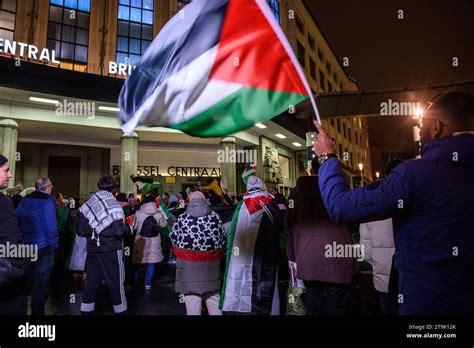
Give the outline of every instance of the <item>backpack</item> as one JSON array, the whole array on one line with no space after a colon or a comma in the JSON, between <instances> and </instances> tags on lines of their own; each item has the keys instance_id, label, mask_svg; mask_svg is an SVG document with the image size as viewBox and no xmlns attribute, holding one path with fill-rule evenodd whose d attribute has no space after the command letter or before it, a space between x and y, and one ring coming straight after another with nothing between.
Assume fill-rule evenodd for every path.
<instances>
[{"instance_id":1,"label":"backpack","mask_svg":"<svg viewBox=\"0 0 474 348\"><path fill-rule=\"evenodd\" d=\"M158 225L156 219L152 216L148 216L143 223L142 228L139 234L143 237L149 237L147 238L155 237L159 235L159 230Z\"/></svg>"}]
</instances>

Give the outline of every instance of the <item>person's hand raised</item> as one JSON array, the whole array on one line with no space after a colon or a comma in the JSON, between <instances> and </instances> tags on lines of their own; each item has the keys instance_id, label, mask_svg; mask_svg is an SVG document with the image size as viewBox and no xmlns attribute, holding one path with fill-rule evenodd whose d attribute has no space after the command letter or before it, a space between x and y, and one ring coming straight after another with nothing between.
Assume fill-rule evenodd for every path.
<instances>
[{"instance_id":1,"label":"person's hand raised","mask_svg":"<svg viewBox=\"0 0 474 348\"><path fill-rule=\"evenodd\" d=\"M314 121L314 123L318 131L317 137L315 142L313 146L315 152L317 156L321 155L323 153L331 153L335 154L336 152L335 146L333 141L329 135L328 135L324 129L318 122Z\"/></svg>"}]
</instances>

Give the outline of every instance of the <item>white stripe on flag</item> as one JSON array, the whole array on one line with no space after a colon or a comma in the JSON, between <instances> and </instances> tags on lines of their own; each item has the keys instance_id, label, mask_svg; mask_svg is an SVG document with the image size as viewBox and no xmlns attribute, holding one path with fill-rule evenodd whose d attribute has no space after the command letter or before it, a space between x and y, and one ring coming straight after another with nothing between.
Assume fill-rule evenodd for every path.
<instances>
[{"instance_id":1,"label":"white stripe on flag","mask_svg":"<svg viewBox=\"0 0 474 348\"><path fill-rule=\"evenodd\" d=\"M223 307L223 311L251 312L252 308L253 277L252 275L255 246L261 221L263 210L259 210L250 216L248 209L243 203L239 213L232 249L232 254L228 270L226 283L225 296ZM238 256L233 253L238 251Z\"/></svg>"},{"instance_id":2,"label":"white stripe on flag","mask_svg":"<svg viewBox=\"0 0 474 348\"><path fill-rule=\"evenodd\" d=\"M242 88L242 84L213 80L209 80L209 76L215 61L217 54L218 46L216 45L171 76L164 83L157 87L154 91L143 103L132 118L121 127L125 134L131 134L138 125L146 123L159 124L164 126L182 123L190 119Z\"/></svg>"}]
</instances>

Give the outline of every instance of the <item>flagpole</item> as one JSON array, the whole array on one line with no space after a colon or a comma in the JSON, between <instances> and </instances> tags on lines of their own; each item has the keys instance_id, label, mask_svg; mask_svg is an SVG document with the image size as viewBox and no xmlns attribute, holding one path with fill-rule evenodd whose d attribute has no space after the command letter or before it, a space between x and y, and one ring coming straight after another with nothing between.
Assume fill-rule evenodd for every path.
<instances>
[{"instance_id":1,"label":"flagpole","mask_svg":"<svg viewBox=\"0 0 474 348\"><path fill-rule=\"evenodd\" d=\"M316 119L320 125L321 123L321 121L319 112L317 108L314 96L313 96L311 92L309 95L310 99L313 109L314 113L315 113Z\"/></svg>"}]
</instances>

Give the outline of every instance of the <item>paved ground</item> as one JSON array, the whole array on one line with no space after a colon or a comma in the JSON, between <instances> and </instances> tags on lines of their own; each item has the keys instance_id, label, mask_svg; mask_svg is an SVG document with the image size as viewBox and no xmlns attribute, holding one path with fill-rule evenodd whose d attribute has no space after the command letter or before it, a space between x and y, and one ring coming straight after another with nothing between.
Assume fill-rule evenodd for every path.
<instances>
[{"instance_id":1,"label":"paved ground","mask_svg":"<svg viewBox=\"0 0 474 348\"><path fill-rule=\"evenodd\" d=\"M129 314L136 315L186 315L184 303L179 303L179 294L175 293L174 288L174 283L175 265L171 264L164 264L158 266L156 270L152 288L150 291L145 291L142 279L141 286L134 288L128 288L126 293L129 309ZM84 284L80 279L73 279L71 273L62 273L53 276L49 295L46 305L46 315L80 315L80 306ZM104 315L114 315L113 310L104 284L99 293L98 299L96 303L96 313Z\"/></svg>"}]
</instances>

